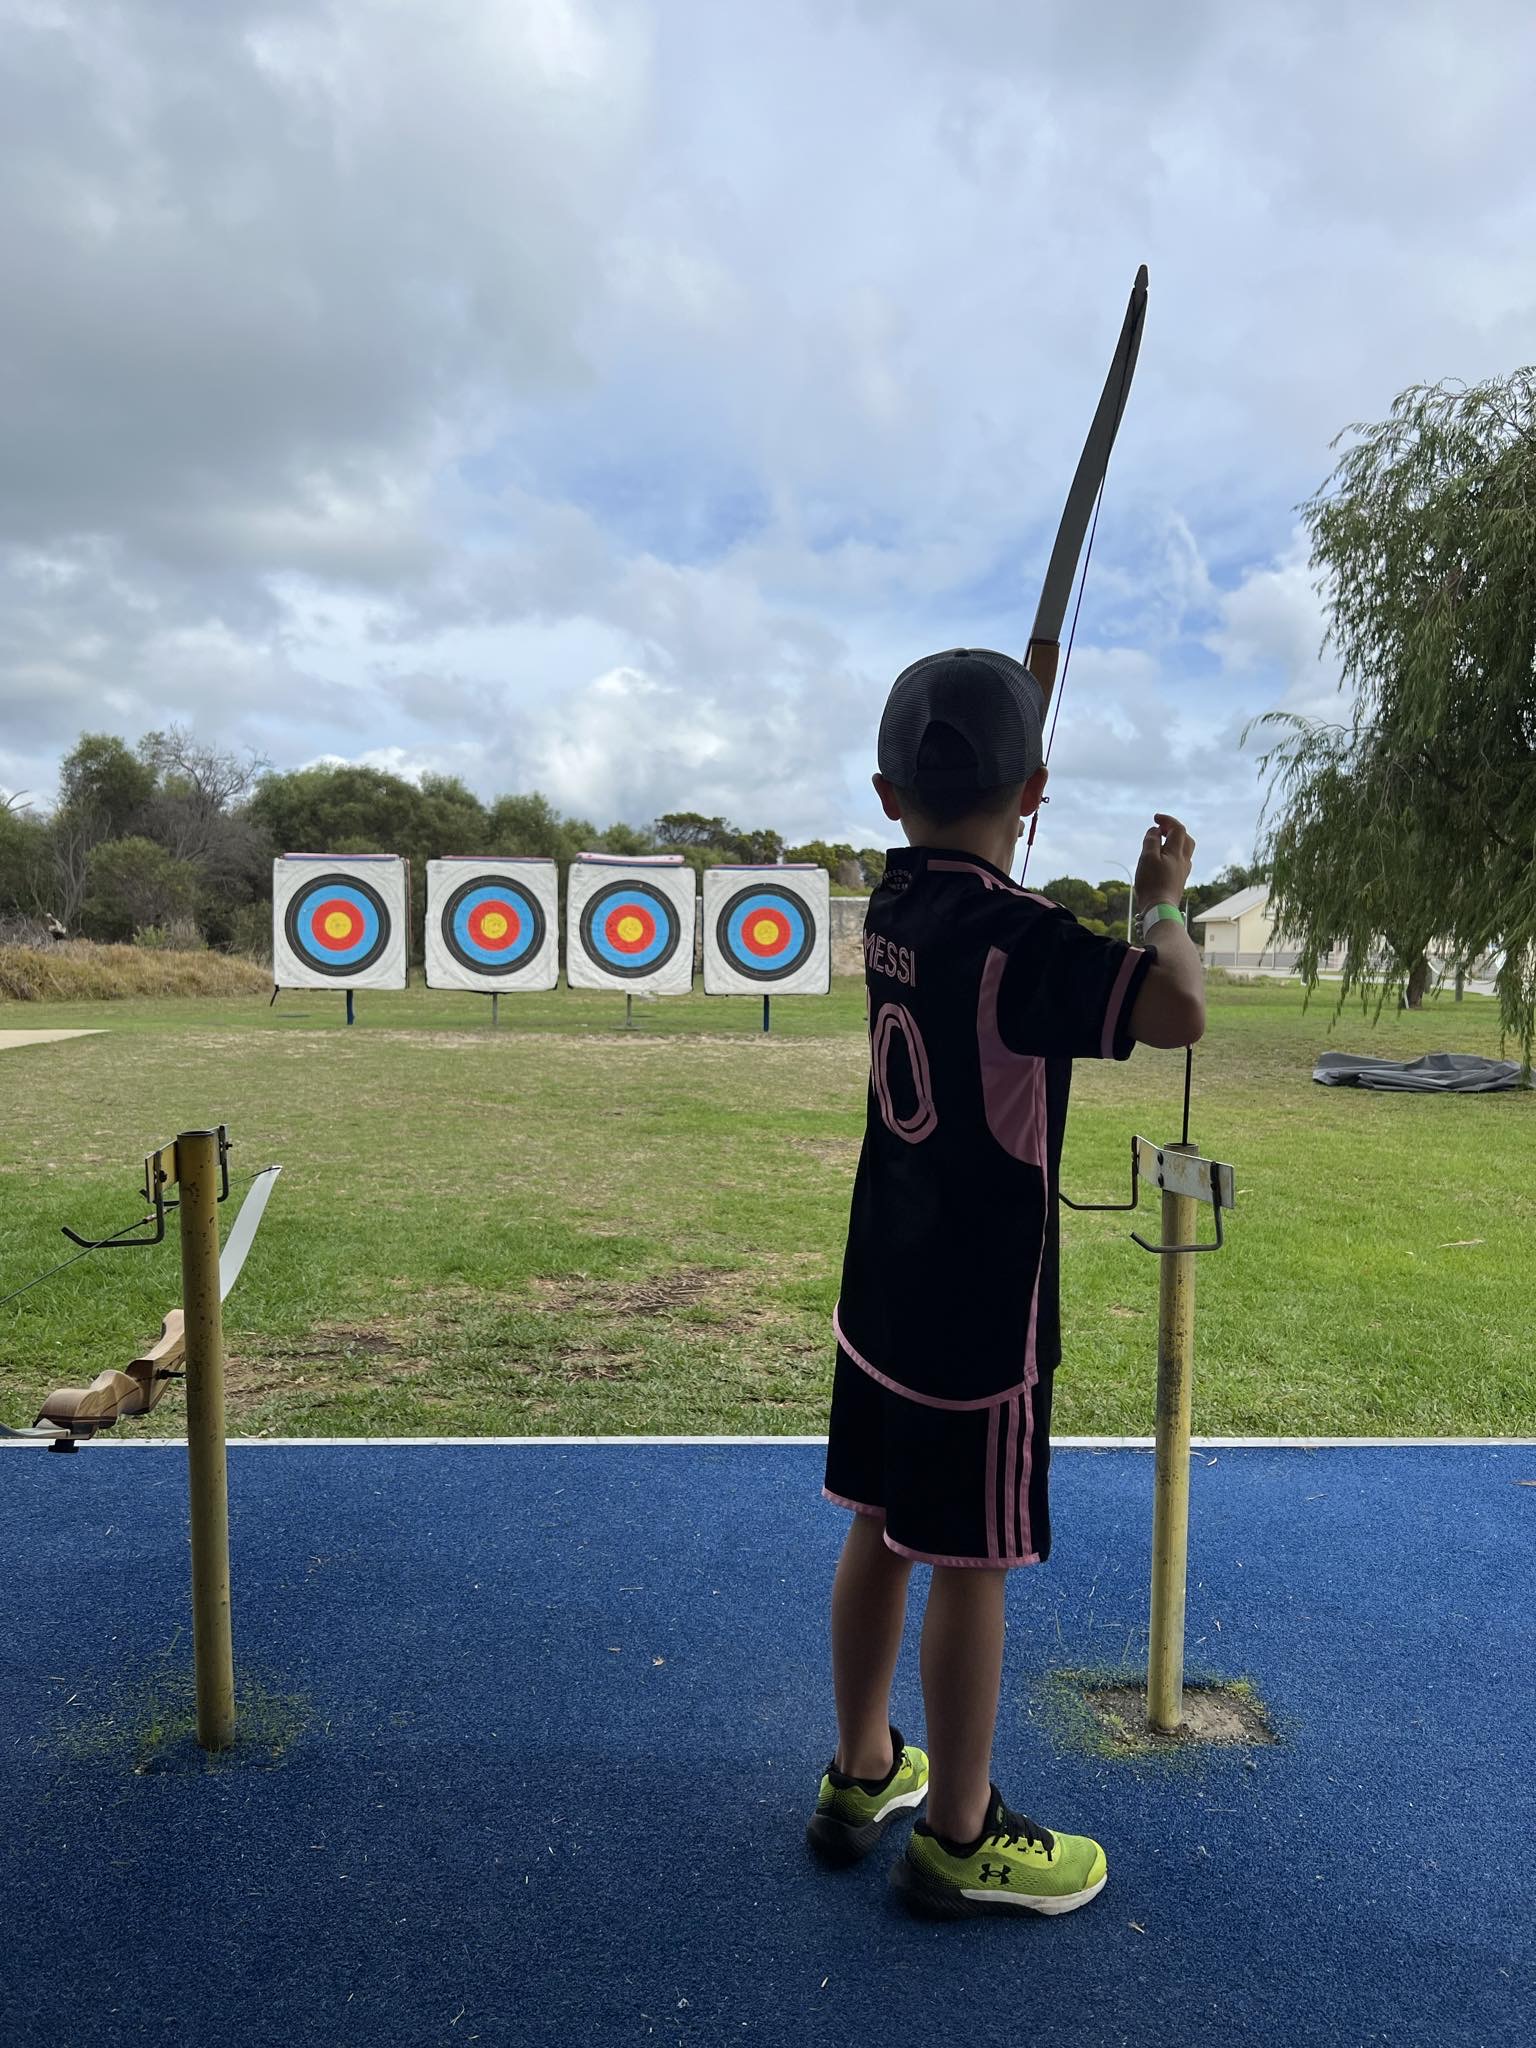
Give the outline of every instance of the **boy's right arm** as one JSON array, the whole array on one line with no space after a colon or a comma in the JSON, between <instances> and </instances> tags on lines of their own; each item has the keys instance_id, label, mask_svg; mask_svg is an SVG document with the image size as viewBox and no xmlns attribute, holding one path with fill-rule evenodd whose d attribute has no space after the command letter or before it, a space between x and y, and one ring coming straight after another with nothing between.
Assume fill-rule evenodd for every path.
<instances>
[{"instance_id":1,"label":"boy's right arm","mask_svg":"<svg viewBox=\"0 0 1536 2048\"><path fill-rule=\"evenodd\" d=\"M1154 925L1151 941L1157 957L1145 975L1128 1018L1131 1034L1137 1041L1156 1047L1175 1048L1190 1045L1202 1036L1205 1025L1204 976L1200 954L1183 923L1167 918ZM1178 819L1166 814L1156 814L1156 823L1145 836L1136 874L1135 899L1139 913L1161 902L1178 907L1187 885L1195 844Z\"/></svg>"}]
</instances>

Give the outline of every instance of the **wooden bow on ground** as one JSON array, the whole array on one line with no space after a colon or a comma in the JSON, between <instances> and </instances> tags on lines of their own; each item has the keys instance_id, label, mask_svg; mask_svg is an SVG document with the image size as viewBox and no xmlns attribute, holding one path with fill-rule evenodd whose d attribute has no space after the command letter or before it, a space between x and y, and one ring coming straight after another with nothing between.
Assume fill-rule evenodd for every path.
<instances>
[{"instance_id":1,"label":"wooden bow on ground","mask_svg":"<svg viewBox=\"0 0 1536 2048\"><path fill-rule=\"evenodd\" d=\"M31 1429L0 1428L0 1437L23 1440L43 1440L60 1449L71 1448L122 1418L146 1414L155 1407L171 1381L180 1377L185 1353L184 1313L180 1306L167 1313L156 1341L122 1371L105 1369L87 1388L59 1388L47 1396ZM254 1176L219 1257L219 1301L226 1299L243 1265L281 1167L271 1165Z\"/></svg>"}]
</instances>

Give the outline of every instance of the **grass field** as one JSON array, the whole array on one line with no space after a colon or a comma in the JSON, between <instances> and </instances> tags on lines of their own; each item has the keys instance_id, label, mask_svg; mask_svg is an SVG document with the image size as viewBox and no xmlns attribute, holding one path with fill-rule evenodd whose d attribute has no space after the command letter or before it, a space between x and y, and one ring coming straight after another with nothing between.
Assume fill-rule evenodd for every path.
<instances>
[{"instance_id":1,"label":"grass field","mask_svg":"<svg viewBox=\"0 0 1536 2048\"><path fill-rule=\"evenodd\" d=\"M766 1040L754 1004L700 996L639 1006L626 1034L621 999L567 992L506 1000L494 1034L484 1000L425 992L358 996L359 1024L346 1030L339 996L4 1005L0 1025L106 1028L103 1036L0 1054L0 1295L69 1251L58 1226L107 1232L132 1218L138 1155L179 1128L226 1121L236 1142L237 1189L259 1164L285 1166L247 1270L226 1309L232 1434L820 1432L833 1359L828 1331L865 1096L862 985L845 981L826 1000L780 1000ZM1536 1095L1397 1098L1315 1086L1312 1056L1328 1044L1407 1058L1434 1048L1498 1052L1495 1007L1475 998L1369 1024L1271 985L1213 989L1209 1035L1197 1054L1194 1137L1237 1169L1239 1204L1226 1254L1200 1262L1196 1427L1209 1433L1536 1434L1536 1263L1531 1256ZM1064 1217L1065 1361L1057 1388L1061 1432L1144 1432L1152 1424L1157 1263L1128 1243L1126 1217ZM101 1252L0 1309L0 1418L28 1422L42 1393L131 1357L178 1295L174 1232L158 1250ZM1128 1065L1079 1067L1062 1182L1079 1199L1120 1196L1132 1132L1176 1138L1182 1056L1142 1051ZM134 1432L182 1433L176 1391Z\"/></svg>"}]
</instances>

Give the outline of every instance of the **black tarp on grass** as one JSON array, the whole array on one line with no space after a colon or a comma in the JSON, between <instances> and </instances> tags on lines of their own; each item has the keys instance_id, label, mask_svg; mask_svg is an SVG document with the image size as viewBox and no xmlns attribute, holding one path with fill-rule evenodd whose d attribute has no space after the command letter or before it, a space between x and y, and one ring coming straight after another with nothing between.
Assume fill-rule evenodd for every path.
<instances>
[{"instance_id":1,"label":"black tarp on grass","mask_svg":"<svg viewBox=\"0 0 1536 2048\"><path fill-rule=\"evenodd\" d=\"M1406 1063L1337 1051L1320 1054L1313 1072L1313 1081L1330 1086L1351 1086L1375 1090L1406 1092L1490 1092L1532 1085L1522 1079L1519 1063L1473 1055L1435 1052Z\"/></svg>"}]
</instances>

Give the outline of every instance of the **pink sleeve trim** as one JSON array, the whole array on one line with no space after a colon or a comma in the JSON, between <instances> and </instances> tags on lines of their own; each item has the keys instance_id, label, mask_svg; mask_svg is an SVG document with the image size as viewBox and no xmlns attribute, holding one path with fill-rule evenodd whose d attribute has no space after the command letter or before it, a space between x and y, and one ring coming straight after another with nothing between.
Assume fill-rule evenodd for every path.
<instances>
[{"instance_id":1,"label":"pink sleeve trim","mask_svg":"<svg viewBox=\"0 0 1536 2048\"><path fill-rule=\"evenodd\" d=\"M1106 1008L1101 1045L1101 1058L1113 1058L1115 1040L1126 989L1138 963L1145 957L1145 948L1130 947L1113 986Z\"/></svg>"}]
</instances>

